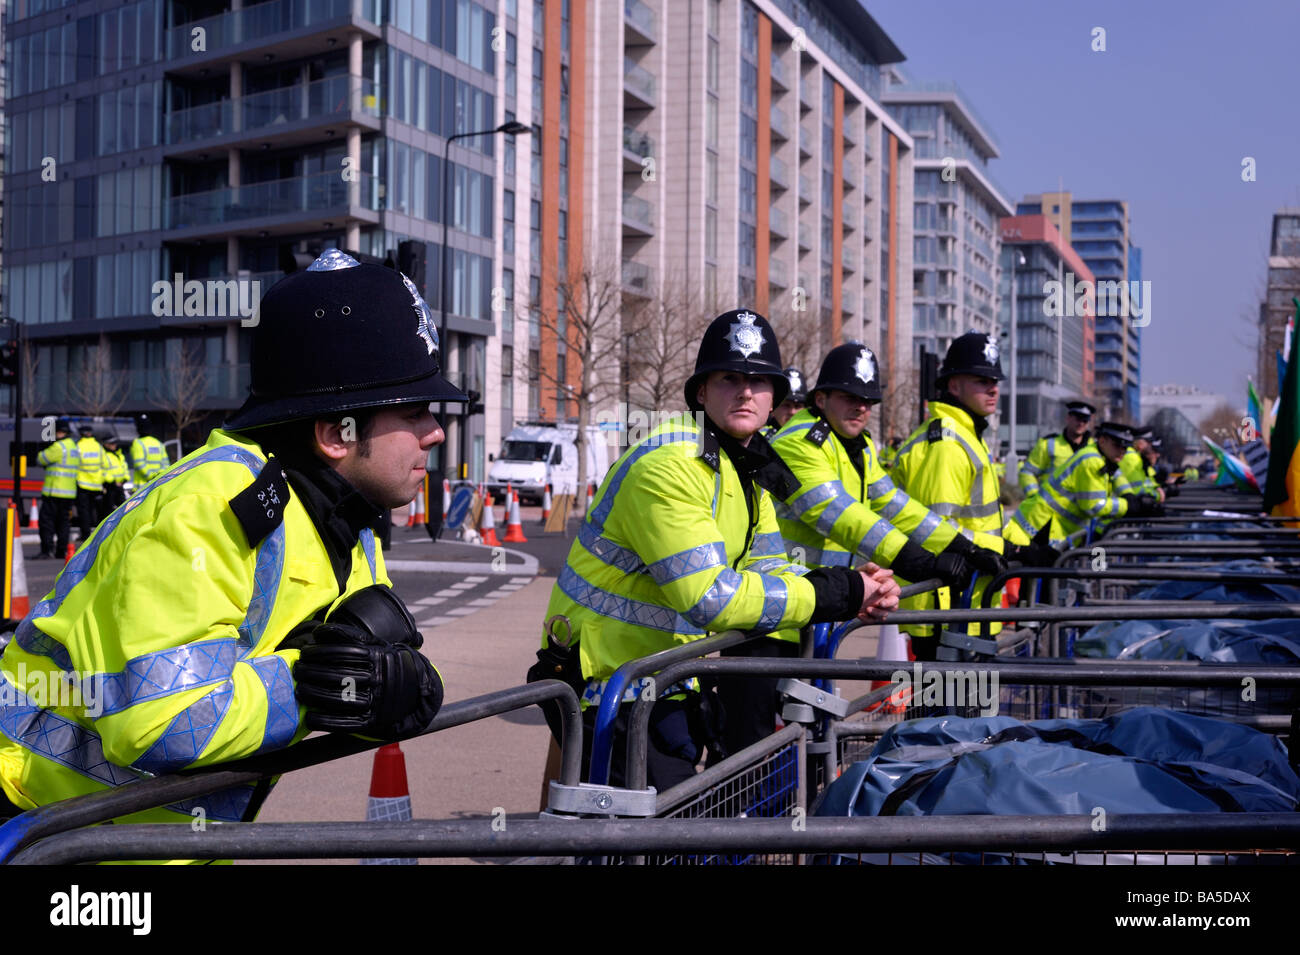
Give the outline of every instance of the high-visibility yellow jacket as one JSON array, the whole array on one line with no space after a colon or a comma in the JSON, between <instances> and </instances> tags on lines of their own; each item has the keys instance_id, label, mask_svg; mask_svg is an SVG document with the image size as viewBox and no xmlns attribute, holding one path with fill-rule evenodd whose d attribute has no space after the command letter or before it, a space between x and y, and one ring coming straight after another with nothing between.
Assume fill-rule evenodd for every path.
<instances>
[{"instance_id":1,"label":"high-visibility yellow jacket","mask_svg":"<svg viewBox=\"0 0 1300 955\"><path fill-rule=\"evenodd\" d=\"M65 437L46 447L37 455L37 463L45 469L42 494L50 498L72 499L76 497L79 460L78 444L70 437Z\"/></svg>"},{"instance_id":2,"label":"high-visibility yellow jacket","mask_svg":"<svg viewBox=\"0 0 1300 955\"><path fill-rule=\"evenodd\" d=\"M110 483L123 484L128 480L129 474L125 460L121 451L110 451L104 448L103 460L101 468L103 483Z\"/></svg>"},{"instance_id":3,"label":"high-visibility yellow jacket","mask_svg":"<svg viewBox=\"0 0 1300 955\"><path fill-rule=\"evenodd\" d=\"M95 492L102 491L103 480L102 471L102 461L103 449L97 440L91 436L80 439L77 443L78 457L77 485L79 489Z\"/></svg>"},{"instance_id":4,"label":"high-visibility yellow jacket","mask_svg":"<svg viewBox=\"0 0 1300 955\"><path fill-rule=\"evenodd\" d=\"M999 481L992 465L990 453L971 414L960 406L933 400L929 405L929 420L912 433L900 449L892 475L900 488L951 524L966 538L979 546L1002 553L1004 544L1000 529L1003 523ZM899 606L905 609L932 609L935 605L934 593L904 599ZM972 605L977 607L989 577L980 577L972 594ZM933 635L936 629L931 624L905 628L916 635ZM938 591L939 607L950 607L947 587ZM967 631L977 635L980 626L972 623ZM990 632L997 633L1001 625L993 625Z\"/></svg>"},{"instance_id":5,"label":"high-visibility yellow jacket","mask_svg":"<svg viewBox=\"0 0 1300 955\"><path fill-rule=\"evenodd\" d=\"M579 644L582 673L591 682L583 705L597 703L602 683L624 662L735 627L768 631L803 627L815 610L815 588L787 560L769 494L756 486L752 488L753 525L738 473L713 436L689 417L673 417L618 459L599 489L551 595L546 616L565 615Z\"/></svg>"},{"instance_id":6,"label":"high-visibility yellow jacket","mask_svg":"<svg viewBox=\"0 0 1300 955\"><path fill-rule=\"evenodd\" d=\"M956 535L957 529L897 488L880 466L870 437L866 434L860 473L843 442L827 421L805 408L793 416L771 444L800 482L798 490L784 502L774 502L778 524L791 560L811 566L850 566L871 560L888 567L909 538L936 554L944 549Z\"/></svg>"},{"instance_id":7,"label":"high-visibility yellow jacket","mask_svg":"<svg viewBox=\"0 0 1300 955\"><path fill-rule=\"evenodd\" d=\"M25 809L129 783L144 777L223 762L287 746L306 734L290 673L299 651L275 649L295 626L374 582L390 585L372 532L365 530L351 553L351 571L342 594L321 537L296 493L291 491L280 522L252 547L229 502L253 483L267 460L258 446L234 434L213 430L206 445L117 509L68 563L51 591L21 623L0 660L0 782L8 799ZM136 822L191 822L200 805L209 820L239 821L249 807L252 787L242 787L124 818ZM80 681L82 692L54 691L70 673Z\"/></svg>"},{"instance_id":8,"label":"high-visibility yellow jacket","mask_svg":"<svg viewBox=\"0 0 1300 955\"><path fill-rule=\"evenodd\" d=\"M133 481L138 487L151 480L168 467L170 463L165 447L159 439L147 435L137 438L131 445L130 452Z\"/></svg>"},{"instance_id":9,"label":"high-visibility yellow jacket","mask_svg":"<svg viewBox=\"0 0 1300 955\"><path fill-rule=\"evenodd\" d=\"M1141 454L1133 448L1129 446L1119 463L1115 481L1116 494L1124 494L1158 496L1159 489Z\"/></svg>"},{"instance_id":10,"label":"high-visibility yellow jacket","mask_svg":"<svg viewBox=\"0 0 1300 955\"><path fill-rule=\"evenodd\" d=\"M1096 447L1089 445L1073 455L1068 462L1043 483L1039 493L1024 500L1008 522L1007 531L1009 539L1017 539L1020 532L1031 539L1037 531L1050 522L1049 540L1056 549L1078 545L1089 522L1124 516L1128 503L1118 496L1116 467L1108 462Z\"/></svg>"},{"instance_id":11,"label":"high-visibility yellow jacket","mask_svg":"<svg viewBox=\"0 0 1300 955\"><path fill-rule=\"evenodd\" d=\"M1040 483L1068 461L1076 451L1092 441L1088 438L1077 448L1071 445L1063 434L1054 433L1039 438L1031 450L1029 455L1019 473L1019 485L1026 497L1038 492Z\"/></svg>"}]
</instances>

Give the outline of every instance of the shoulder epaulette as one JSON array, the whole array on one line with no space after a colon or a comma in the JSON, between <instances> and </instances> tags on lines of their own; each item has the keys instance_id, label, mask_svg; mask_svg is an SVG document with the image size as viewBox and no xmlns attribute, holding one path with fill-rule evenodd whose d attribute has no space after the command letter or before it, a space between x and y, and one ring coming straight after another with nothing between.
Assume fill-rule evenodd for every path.
<instances>
[{"instance_id":1,"label":"shoulder epaulette","mask_svg":"<svg viewBox=\"0 0 1300 955\"><path fill-rule=\"evenodd\" d=\"M283 522L284 512L290 497L290 490L286 475L277 461L271 457L251 484L230 500L230 506L246 535L250 548L254 548Z\"/></svg>"},{"instance_id":2,"label":"shoulder epaulette","mask_svg":"<svg viewBox=\"0 0 1300 955\"><path fill-rule=\"evenodd\" d=\"M831 427L828 421L824 419L820 419L809 428L809 429L804 439L818 446L823 445L831 433Z\"/></svg>"}]
</instances>

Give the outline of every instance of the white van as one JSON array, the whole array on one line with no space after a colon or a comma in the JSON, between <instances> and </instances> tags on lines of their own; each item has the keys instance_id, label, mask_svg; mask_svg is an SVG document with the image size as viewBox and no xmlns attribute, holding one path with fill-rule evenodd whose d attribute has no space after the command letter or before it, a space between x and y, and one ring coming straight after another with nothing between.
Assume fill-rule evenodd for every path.
<instances>
[{"instance_id":1,"label":"white van","mask_svg":"<svg viewBox=\"0 0 1300 955\"><path fill-rule=\"evenodd\" d=\"M578 461L576 443L577 428L574 424L526 423L515 426L503 442L502 450L489 467L487 486L491 494L499 498L509 484L517 490L521 499L540 504L545 486L549 483L553 495L578 492ZM598 486L605 476L610 465L608 433L593 425L588 427L586 444L587 466L586 480Z\"/></svg>"}]
</instances>

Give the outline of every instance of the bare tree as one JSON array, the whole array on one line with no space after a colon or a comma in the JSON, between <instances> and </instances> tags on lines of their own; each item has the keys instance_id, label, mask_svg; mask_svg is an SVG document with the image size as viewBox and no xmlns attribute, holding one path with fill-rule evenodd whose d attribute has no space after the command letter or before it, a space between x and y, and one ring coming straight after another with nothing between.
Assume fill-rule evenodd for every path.
<instances>
[{"instance_id":1,"label":"bare tree","mask_svg":"<svg viewBox=\"0 0 1300 955\"><path fill-rule=\"evenodd\" d=\"M206 369L201 357L191 346L191 342L180 340L178 356L163 371L161 392L152 399L155 405L168 413L176 430L178 445L178 456L183 455L183 435L186 428L203 418L199 406L207 394L208 386Z\"/></svg>"},{"instance_id":2,"label":"bare tree","mask_svg":"<svg viewBox=\"0 0 1300 955\"><path fill-rule=\"evenodd\" d=\"M22 390L24 408L28 414L35 410L37 406L37 397L36 378L39 372L39 354L37 348L30 342L23 342L22 368L23 386Z\"/></svg>"},{"instance_id":3,"label":"bare tree","mask_svg":"<svg viewBox=\"0 0 1300 955\"><path fill-rule=\"evenodd\" d=\"M823 338L820 311L816 302L802 295L793 293L786 295L774 296L769 303L769 320L777 336L782 360L785 366L798 368L810 385L814 382L828 348Z\"/></svg>"},{"instance_id":4,"label":"bare tree","mask_svg":"<svg viewBox=\"0 0 1300 955\"><path fill-rule=\"evenodd\" d=\"M535 370L543 384L555 389L557 397L557 420L564 418L570 400L576 405L576 450L578 457L578 483L579 508L585 504L584 490L588 481L587 464L588 425L593 421L593 408L617 395L619 380L618 372L623 352L622 286L622 263L616 259L590 251L581 260L555 272L553 285L556 295L556 307L535 309L533 313L533 332L539 333L543 343L549 338L566 343L562 373L558 359L553 366L543 360Z\"/></svg>"},{"instance_id":5,"label":"bare tree","mask_svg":"<svg viewBox=\"0 0 1300 955\"><path fill-rule=\"evenodd\" d=\"M97 342L85 348L83 362L80 368L72 370L68 378L68 393L73 405L84 413L96 417L114 415L121 408L129 392L129 377L112 369L110 347L106 336L102 333Z\"/></svg>"},{"instance_id":6,"label":"bare tree","mask_svg":"<svg viewBox=\"0 0 1300 955\"><path fill-rule=\"evenodd\" d=\"M713 303L705 304L699 296L690 292L688 283L677 278L666 278L657 295L639 302L634 300L625 304L624 313L626 391L629 405L656 412L683 409L683 387L693 370L695 359L703 333L713 316Z\"/></svg>"}]
</instances>

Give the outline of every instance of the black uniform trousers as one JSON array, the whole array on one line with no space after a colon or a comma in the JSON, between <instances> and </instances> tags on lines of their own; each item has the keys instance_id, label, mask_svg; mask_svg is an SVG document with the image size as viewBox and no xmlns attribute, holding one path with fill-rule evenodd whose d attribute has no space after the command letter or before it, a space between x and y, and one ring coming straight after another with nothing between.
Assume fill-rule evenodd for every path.
<instances>
[{"instance_id":1,"label":"black uniform trousers","mask_svg":"<svg viewBox=\"0 0 1300 955\"><path fill-rule=\"evenodd\" d=\"M70 519L73 500L68 498L58 498L42 495L38 517L38 525L41 544L41 554L63 558L66 554L71 535Z\"/></svg>"},{"instance_id":2,"label":"black uniform trousers","mask_svg":"<svg viewBox=\"0 0 1300 955\"><path fill-rule=\"evenodd\" d=\"M88 540L99 521L99 501L102 493L78 487L76 503L81 543Z\"/></svg>"}]
</instances>

